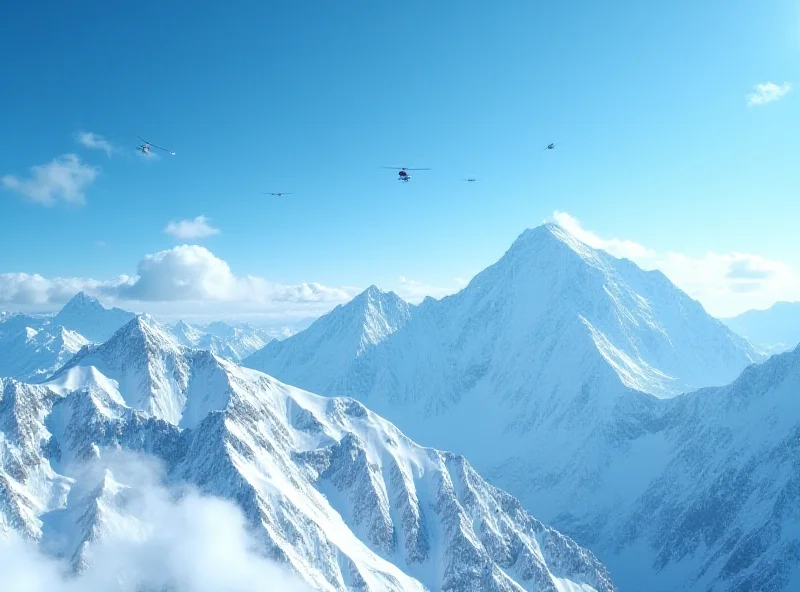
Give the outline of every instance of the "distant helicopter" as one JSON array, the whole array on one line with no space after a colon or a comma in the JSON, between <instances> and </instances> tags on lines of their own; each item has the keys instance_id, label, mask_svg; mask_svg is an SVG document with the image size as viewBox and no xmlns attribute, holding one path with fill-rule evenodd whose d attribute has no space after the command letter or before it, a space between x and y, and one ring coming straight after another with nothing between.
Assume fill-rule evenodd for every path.
<instances>
[{"instance_id":1,"label":"distant helicopter","mask_svg":"<svg viewBox=\"0 0 800 592\"><path fill-rule=\"evenodd\" d=\"M547 145L543 150L551 150L555 149L556 145L560 145L560 142L559 144L553 143L551 143Z\"/></svg>"},{"instance_id":2,"label":"distant helicopter","mask_svg":"<svg viewBox=\"0 0 800 592\"><path fill-rule=\"evenodd\" d=\"M287 195L291 195L294 193L290 192L273 192L269 193L262 193L263 195L280 196Z\"/></svg>"},{"instance_id":3,"label":"distant helicopter","mask_svg":"<svg viewBox=\"0 0 800 592\"><path fill-rule=\"evenodd\" d=\"M380 167L386 169L399 170L398 177L399 181L407 182L411 180L411 175L408 171L415 170L413 171L426 170L431 170L428 168L418 168L396 167Z\"/></svg>"},{"instance_id":4,"label":"distant helicopter","mask_svg":"<svg viewBox=\"0 0 800 592\"><path fill-rule=\"evenodd\" d=\"M141 136L136 136L145 143L138 147L138 148L143 154L148 155L150 152L150 148L151 146L167 152L172 155L175 155L175 152L169 150L151 143L145 140Z\"/></svg>"},{"instance_id":5,"label":"distant helicopter","mask_svg":"<svg viewBox=\"0 0 800 592\"><path fill-rule=\"evenodd\" d=\"M478 180L474 178L467 178L463 180L467 182L477 182Z\"/></svg>"}]
</instances>

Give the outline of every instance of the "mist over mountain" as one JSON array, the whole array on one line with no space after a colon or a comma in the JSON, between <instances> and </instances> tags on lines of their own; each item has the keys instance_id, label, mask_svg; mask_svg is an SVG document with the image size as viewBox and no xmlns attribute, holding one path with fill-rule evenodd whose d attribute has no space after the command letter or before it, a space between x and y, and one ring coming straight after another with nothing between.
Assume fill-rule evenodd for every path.
<instances>
[{"instance_id":1,"label":"mist over mountain","mask_svg":"<svg viewBox=\"0 0 800 592\"><path fill-rule=\"evenodd\" d=\"M609 574L591 553L532 517L513 497L485 482L462 456L416 445L395 427L352 399L318 397L222 359L209 352L183 347L165 327L147 316L134 318L103 344L86 346L44 384L32 385L8 379L0 380L0 447L0 521L49 554L66 560L78 574L91 574L107 545L141 531L143 509L134 501L147 496L148 472L113 462L119 452L149 456L161 462L168 486L189 485L203 495L233 501L242 513L242 524L263 557L285 566L315 590L441 590L614 590ZM189 504L167 515L203 511L203 504Z\"/></svg>"},{"instance_id":2,"label":"mist over mountain","mask_svg":"<svg viewBox=\"0 0 800 592\"><path fill-rule=\"evenodd\" d=\"M800 344L800 302L778 302L767 310L751 310L731 318L723 319L724 323L734 331L769 352L776 353L790 350Z\"/></svg>"}]
</instances>

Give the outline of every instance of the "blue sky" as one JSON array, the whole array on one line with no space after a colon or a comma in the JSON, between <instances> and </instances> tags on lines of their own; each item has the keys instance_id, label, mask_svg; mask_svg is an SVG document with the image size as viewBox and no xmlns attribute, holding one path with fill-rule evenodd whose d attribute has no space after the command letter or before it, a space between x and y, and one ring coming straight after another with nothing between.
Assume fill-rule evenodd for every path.
<instances>
[{"instance_id":1,"label":"blue sky","mask_svg":"<svg viewBox=\"0 0 800 592\"><path fill-rule=\"evenodd\" d=\"M401 6L375 2L89 3L82 5L6 3L0 11L0 113L0 172L1 308L22 309L55 307L78 285L163 313L189 310L188 300L210 296L229 303L218 310L295 314L321 310L372 282L411 298L446 293L498 258L521 231L555 215L596 244L649 267L659 267L717 315L800 297L797 223L800 206L800 110L795 85L800 83L800 9L796 2L730 0L601 3L583 0L574 2L407 2ZM219 232L203 237L178 239L165 232L166 225L199 216ZM148 160L136 154L137 134L178 153ZM432 167L404 185L380 166ZM102 137L115 149L110 155L75 140L80 131ZM128 287L144 270L147 282L121 292L103 283L125 274ZM261 290L264 297L244 304L236 294ZM272 199L261 191L288 191L296 194ZM178 274L184 295L169 293ZM760 83L762 103L747 104ZM541 151L548 142L563 143L554 151ZM170 251L183 243L203 246Z\"/></svg>"}]
</instances>

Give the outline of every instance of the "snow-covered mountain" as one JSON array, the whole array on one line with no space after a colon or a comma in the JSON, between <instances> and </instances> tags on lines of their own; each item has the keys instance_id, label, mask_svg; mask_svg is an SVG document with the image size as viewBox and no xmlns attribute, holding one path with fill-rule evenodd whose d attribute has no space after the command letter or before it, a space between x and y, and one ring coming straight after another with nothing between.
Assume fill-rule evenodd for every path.
<instances>
[{"instance_id":1,"label":"snow-covered mountain","mask_svg":"<svg viewBox=\"0 0 800 592\"><path fill-rule=\"evenodd\" d=\"M278 367L290 383L297 378L297 384L311 380L319 392L336 392L336 376L341 373L355 372L361 356L382 342L409 322L414 307L408 304L393 292L383 292L373 285L348 303L338 306L315 322L307 329L282 341L274 341L244 360L244 364L253 368Z\"/></svg>"},{"instance_id":2,"label":"snow-covered mountain","mask_svg":"<svg viewBox=\"0 0 800 592\"><path fill-rule=\"evenodd\" d=\"M732 330L768 352L773 353L788 351L800 344L800 302L778 302L767 310L751 310L734 317L721 320Z\"/></svg>"},{"instance_id":3,"label":"snow-covered mountain","mask_svg":"<svg viewBox=\"0 0 800 592\"><path fill-rule=\"evenodd\" d=\"M734 379L745 366L765 356L706 313L700 304L687 296L658 271L645 272L631 262L588 247L556 225L549 224L524 232L499 261L475 277L463 291L438 301L429 297L415 309L410 323L405 316L374 309L368 316L360 312L378 290L373 288L319 319L308 329L254 354L244 363L316 392L346 394L353 390L380 398L412 396L421 389L438 390L440 400L462 395L473 386L461 384L468 375L475 383L495 378L515 382L525 373L536 381L549 366L553 347L566 346L571 356L559 362L559 368L571 373L570 365L575 358L600 356L626 386L666 398L701 386L722 385ZM383 324L394 328L381 334L366 361L359 336ZM575 350L570 339L582 340L584 349ZM391 310L410 309L396 302ZM383 392L379 380L390 383ZM528 383L526 389L536 390L537 385Z\"/></svg>"},{"instance_id":4,"label":"snow-covered mountain","mask_svg":"<svg viewBox=\"0 0 800 592\"><path fill-rule=\"evenodd\" d=\"M88 342L83 336L60 326L45 325L37 329L23 325L4 330L4 323L0 320L0 375L31 382L38 382L51 374L63 365Z\"/></svg>"},{"instance_id":5,"label":"snow-covered mountain","mask_svg":"<svg viewBox=\"0 0 800 592\"><path fill-rule=\"evenodd\" d=\"M800 587L800 346L791 352L774 356L762 364L749 366L732 385L705 389L666 401L658 401L658 412L647 416L621 418L614 436L628 441L606 465L609 476L623 486L633 503L606 516L596 515L593 525L584 521L580 535L605 560L616 580L628 583L649 583L641 588L655 591L688 590L792 592ZM566 526L576 515L567 512L556 522Z\"/></svg>"},{"instance_id":6,"label":"snow-covered mountain","mask_svg":"<svg viewBox=\"0 0 800 592\"><path fill-rule=\"evenodd\" d=\"M682 458L675 436L681 420L671 411L687 401L708 396L709 389L674 398L697 387L724 386L765 355L719 322L659 272L645 272L630 262L587 247L556 225L546 225L523 233L498 263L477 275L463 291L441 300L428 299L415 308L407 323L364 352L328 345L322 337L322 319L304 332L256 353L244 362L296 386L324 394L353 396L393 422L416 441L465 454L489 480L520 498L525 506L599 553L623 590L690 590L704 562L711 562L712 552L688 539L664 538L664 545L632 528L635 509L646 503L646 496ZM729 545L714 549L716 562L745 557L758 562L762 552L746 548L747 529L737 532L719 524ZM705 570L704 590L724 590L750 576L746 564ZM715 458L715 442L695 434L688 424L683 435L695 454ZM713 472L700 473L692 492L714 491ZM743 519L757 511L757 501L747 497L739 507ZM774 557L777 549L765 541L762 557ZM740 471L735 457L728 456L728 472ZM681 506L665 504L662 509L680 516ZM323 318L329 326L338 324L334 312ZM767 365L747 371L770 373ZM340 330L357 334L359 327Z\"/></svg>"},{"instance_id":7,"label":"snow-covered mountain","mask_svg":"<svg viewBox=\"0 0 800 592\"><path fill-rule=\"evenodd\" d=\"M108 339L120 328L134 318L136 314L117 308L106 308L95 298L81 292L73 297L59 312L54 318L53 323L64 327L80 334L90 341L100 343Z\"/></svg>"},{"instance_id":8,"label":"snow-covered mountain","mask_svg":"<svg viewBox=\"0 0 800 592\"><path fill-rule=\"evenodd\" d=\"M0 317L0 376L12 377L23 381L36 382L45 378L61 366L84 345L89 342L82 335L53 323L52 316L9 313Z\"/></svg>"},{"instance_id":9,"label":"snow-covered mountain","mask_svg":"<svg viewBox=\"0 0 800 592\"><path fill-rule=\"evenodd\" d=\"M266 555L289 566L317 590L571 591L614 590L608 573L589 551L531 517L513 497L483 481L463 457L416 445L395 427L352 399L320 397L281 383L257 371L242 368L204 351L186 349L149 317L137 317L102 345L87 345L45 385L30 385L7 379L0 380L0 521L83 569L91 558L90 550L125 518L126 490L136 488L136 478L106 470L98 474L79 470L79 463L101 459L114 449L154 455L163 461L172 482L187 482L207 493L237 502Z\"/></svg>"},{"instance_id":10,"label":"snow-covered mountain","mask_svg":"<svg viewBox=\"0 0 800 592\"><path fill-rule=\"evenodd\" d=\"M210 323L204 327L191 325L181 320L170 328L171 332L181 344L194 348L207 350L222 358L238 363L251 354L262 348L270 341L277 337L266 330L247 326L235 326L222 322Z\"/></svg>"}]
</instances>

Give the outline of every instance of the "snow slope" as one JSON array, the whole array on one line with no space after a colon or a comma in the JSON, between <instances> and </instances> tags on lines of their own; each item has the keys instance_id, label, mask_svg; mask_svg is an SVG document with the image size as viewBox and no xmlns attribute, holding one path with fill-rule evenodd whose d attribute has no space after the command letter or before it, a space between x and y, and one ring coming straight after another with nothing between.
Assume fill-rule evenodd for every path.
<instances>
[{"instance_id":1,"label":"snow slope","mask_svg":"<svg viewBox=\"0 0 800 592\"><path fill-rule=\"evenodd\" d=\"M62 365L84 345L89 343L82 335L59 326L27 318L23 315L13 315L0 321L0 376L7 376L31 382L36 382L51 374ZM34 325L39 328L30 327Z\"/></svg>"},{"instance_id":2,"label":"snow slope","mask_svg":"<svg viewBox=\"0 0 800 592\"><path fill-rule=\"evenodd\" d=\"M142 316L130 322L104 344L87 346L46 385L33 386L6 379L0 382L0 520L83 569L93 543L100 541L124 516L120 482L126 476L105 472L90 477L76 468L80 462L100 458L113 448L154 455L164 462L172 481L191 483L205 493L236 501L267 555L286 564L318 590L572 591L614 590L607 572L589 551L531 517L514 498L484 482L463 457L416 445L391 424L351 399L320 397L287 385L257 371L242 368L206 352L184 348L151 319Z\"/></svg>"},{"instance_id":3,"label":"snow slope","mask_svg":"<svg viewBox=\"0 0 800 592\"><path fill-rule=\"evenodd\" d=\"M699 436L691 429L700 421L675 414L684 401L700 401L714 391L707 389L677 397L697 387L722 386L734 380L742 371L770 373L770 365L748 367L766 356L704 311L701 305L676 288L659 272L644 272L632 263L587 247L556 225L546 225L523 233L500 261L475 277L463 291L439 301L428 299L414 309L409 322L363 353L339 345L327 346L319 321L305 332L256 353L244 362L287 382L322 394L354 396L397 425L418 442L463 453L494 483L518 497L525 507L599 553L623 590L653 589L722 590L745 577L746 568L705 569L702 589L690 587L712 556L726 562L752 530L716 525L729 545L712 548L711 538L696 547L693 534L665 539L663 547L643 529L628 537L637 519L647 522L648 511L680 516L688 500L669 495L652 501L647 512L636 514L651 488L676 482L678 474L668 474L682 456L677 442L693 445L695 454L681 466L700 480L690 488L703 508L713 501L713 473L695 469L714 458L731 473L741 469L736 456L717 458L716 441ZM737 552L755 562L760 556L773 560L780 549L767 540L761 550L742 548ZM745 495L739 510L744 521L756 511L759 501ZM709 427L719 420L710 408ZM352 334L359 328L342 328L341 333ZM677 436L682 421L691 423ZM670 529L666 520L658 528Z\"/></svg>"},{"instance_id":4,"label":"snow slope","mask_svg":"<svg viewBox=\"0 0 800 592\"><path fill-rule=\"evenodd\" d=\"M244 360L243 365L260 369L266 367L280 368L282 373L291 379L299 379L298 383L312 381L318 392L332 392L336 390L336 374L356 371L361 356L407 324L411 318L413 307L392 292L383 292L375 286L371 286L347 304L339 305L316 321L307 329L282 341L273 341Z\"/></svg>"},{"instance_id":5,"label":"snow slope","mask_svg":"<svg viewBox=\"0 0 800 592\"><path fill-rule=\"evenodd\" d=\"M588 247L554 224L525 231L498 262L476 276L463 291L438 301L428 298L399 324L396 316L376 308L368 315L360 312L378 290L374 288L318 320L308 329L279 343L272 343L246 360L245 364L318 392L348 394L348 384L365 393L378 389L359 386L365 374L376 374L387 356L383 352L408 358L416 347L433 348L437 360L409 360L411 367L394 370L391 377L407 383L410 373L420 377L413 386L400 384L398 389L417 389L431 378L420 374L416 365L437 366L434 373L439 377L442 363L451 375L444 388L461 392L466 389L455 384L468 368L459 367L459 360L473 359L467 364L484 375L505 362L494 347L498 345L534 364L543 364L564 333L588 336L593 344L587 354L599 353L626 386L666 398L697 387L729 383L751 362L763 360L763 354L706 313L700 304L687 296L658 271L645 272L631 262ZM365 350L357 336L370 334L372 326L384 323L394 328L373 341L377 346L371 360L353 365ZM394 302L393 309L410 307Z\"/></svg>"},{"instance_id":6,"label":"snow slope","mask_svg":"<svg viewBox=\"0 0 800 592\"><path fill-rule=\"evenodd\" d=\"M109 338L121 327L134 318L135 314L118 308L107 309L96 299L80 291L59 312L53 320L54 324L61 325L84 336L88 340L97 343L103 342Z\"/></svg>"},{"instance_id":7,"label":"snow slope","mask_svg":"<svg viewBox=\"0 0 800 592\"><path fill-rule=\"evenodd\" d=\"M181 344L194 348L207 350L222 358L239 363L247 356L262 348L275 337L264 330L246 326L238 327L220 322L212 323L205 327L193 326L183 321L180 321L170 328L171 333L176 337Z\"/></svg>"},{"instance_id":8,"label":"snow slope","mask_svg":"<svg viewBox=\"0 0 800 592\"><path fill-rule=\"evenodd\" d=\"M659 423L650 425L650 433L632 442L627 454L645 458L656 477L637 490L636 500L620 522L605 530L616 534L596 547L613 568L611 573L622 581L638 581L637 565L641 566L642 549L646 547L650 570L658 575L659 584L647 589L666 592L670 590L791 591L800 589L800 405L800 348L774 356L761 365L748 367L732 385L705 389L665 402ZM625 458L614 459L611 472L624 465ZM655 456L653 442L657 442L661 453Z\"/></svg>"},{"instance_id":9,"label":"snow slope","mask_svg":"<svg viewBox=\"0 0 800 592\"><path fill-rule=\"evenodd\" d=\"M768 309L764 310L750 310L735 317L721 320L734 331L769 352L776 353L791 350L800 343L800 302L778 302Z\"/></svg>"}]
</instances>

